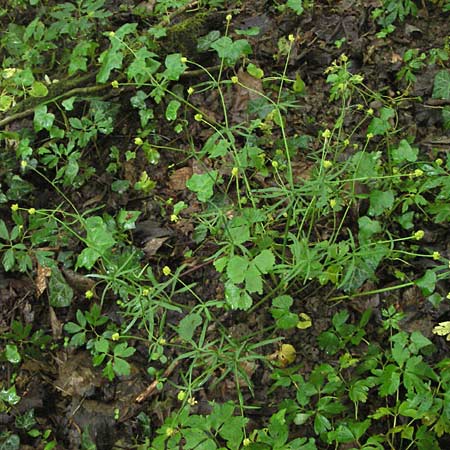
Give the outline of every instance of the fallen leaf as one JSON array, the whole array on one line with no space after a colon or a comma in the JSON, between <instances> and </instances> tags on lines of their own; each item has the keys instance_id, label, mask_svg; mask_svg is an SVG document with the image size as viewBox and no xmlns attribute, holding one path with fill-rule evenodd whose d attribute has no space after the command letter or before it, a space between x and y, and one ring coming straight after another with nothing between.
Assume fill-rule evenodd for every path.
<instances>
[{"instance_id":1,"label":"fallen leaf","mask_svg":"<svg viewBox=\"0 0 450 450\"><path fill-rule=\"evenodd\" d=\"M182 191L186 189L186 183L188 179L192 176L193 171L191 167L183 167L173 172L169 178L169 182L168 184L171 189L175 191Z\"/></svg>"},{"instance_id":2,"label":"fallen leaf","mask_svg":"<svg viewBox=\"0 0 450 450\"><path fill-rule=\"evenodd\" d=\"M48 282L48 278L51 276L51 269L43 266L38 263L37 266L37 273L35 281L36 290L36 294L38 298L42 295L45 290L46 290Z\"/></svg>"}]
</instances>

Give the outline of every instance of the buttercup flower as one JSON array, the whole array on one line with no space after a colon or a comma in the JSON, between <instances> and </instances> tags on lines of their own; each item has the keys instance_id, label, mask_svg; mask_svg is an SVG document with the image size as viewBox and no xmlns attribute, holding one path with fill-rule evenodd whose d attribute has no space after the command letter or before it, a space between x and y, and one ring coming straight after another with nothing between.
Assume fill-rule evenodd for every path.
<instances>
[{"instance_id":1,"label":"buttercup flower","mask_svg":"<svg viewBox=\"0 0 450 450\"><path fill-rule=\"evenodd\" d=\"M134 139L134 143L139 146L143 144L143 140L139 137L137 137Z\"/></svg>"},{"instance_id":2,"label":"buttercup flower","mask_svg":"<svg viewBox=\"0 0 450 450\"><path fill-rule=\"evenodd\" d=\"M166 276L170 275L171 274L171 270L170 267L166 266L164 266L162 270L163 274Z\"/></svg>"},{"instance_id":3,"label":"buttercup flower","mask_svg":"<svg viewBox=\"0 0 450 450\"><path fill-rule=\"evenodd\" d=\"M332 167L333 163L332 162L328 160L324 160L323 163L323 167L326 169L330 169L328 168Z\"/></svg>"},{"instance_id":4,"label":"buttercup flower","mask_svg":"<svg viewBox=\"0 0 450 450\"><path fill-rule=\"evenodd\" d=\"M93 298L94 294L92 290L87 290L85 293L85 298L89 300L89 299Z\"/></svg>"},{"instance_id":5,"label":"buttercup flower","mask_svg":"<svg viewBox=\"0 0 450 450\"><path fill-rule=\"evenodd\" d=\"M432 255L433 259L435 260L439 260L441 256L439 252L438 251L434 251Z\"/></svg>"},{"instance_id":6,"label":"buttercup flower","mask_svg":"<svg viewBox=\"0 0 450 450\"><path fill-rule=\"evenodd\" d=\"M36 213L36 209L32 207L33 208L29 208L28 210L28 214L33 215Z\"/></svg>"},{"instance_id":7,"label":"buttercup flower","mask_svg":"<svg viewBox=\"0 0 450 450\"><path fill-rule=\"evenodd\" d=\"M203 115L199 113L198 113L194 115L194 119L197 121L201 121L203 119Z\"/></svg>"},{"instance_id":8,"label":"buttercup flower","mask_svg":"<svg viewBox=\"0 0 450 450\"><path fill-rule=\"evenodd\" d=\"M331 137L331 131L328 129L327 129L322 132L322 137L326 139L327 139Z\"/></svg>"},{"instance_id":9,"label":"buttercup flower","mask_svg":"<svg viewBox=\"0 0 450 450\"><path fill-rule=\"evenodd\" d=\"M235 84L239 82L239 78L236 76L232 76L231 79L232 83Z\"/></svg>"},{"instance_id":10,"label":"buttercup flower","mask_svg":"<svg viewBox=\"0 0 450 450\"><path fill-rule=\"evenodd\" d=\"M113 340L114 341L118 341L120 338L120 334L117 332L115 333L111 336L112 341Z\"/></svg>"},{"instance_id":11,"label":"buttercup flower","mask_svg":"<svg viewBox=\"0 0 450 450\"><path fill-rule=\"evenodd\" d=\"M413 235L414 239L416 240L420 240L424 237L424 233L425 234L423 230L420 230L416 231Z\"/></svg>"},{"instance_id":12,"label":"buttercup flower","mask_svg":"<svg viewBox=\"0 0 450 450\"><path fill-rule=\"evenodd\" d=\"M114 80L111 82L111 86L114 88L118 88L119 86L119 84L117 80Z\"/></svg>"},{"instance_id":13,"label":"buttercup flower","mask_svg":"<svg viewBox=\"0 0 450 450\"><path fill-rule=\"evenodd\" d=\"M18 211L19 207L19 206L16 202L16 204L11 205L11 211L15 212Z\"/></svg>"},{"instance_id":14,"label":"buttercup flower","mask_svg":"<svg viewBox=\"0 0 450 450\"><path fill-rule=\"evenodd\" d=\"M187 91L188 94L191 95L193 94L195 90L194 89L193 87L189 87Z\"/></svg>"}]
</instances>

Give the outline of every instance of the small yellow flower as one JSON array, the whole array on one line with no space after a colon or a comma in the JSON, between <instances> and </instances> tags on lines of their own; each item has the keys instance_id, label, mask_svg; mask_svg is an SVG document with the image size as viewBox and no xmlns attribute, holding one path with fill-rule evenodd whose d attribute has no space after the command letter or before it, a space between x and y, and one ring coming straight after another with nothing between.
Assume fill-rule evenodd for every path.
<instances>
[{"instance_id":1,"label":"small yellow flower","mask_svg":"<svg viewBox=\"0 0 450 450\"><path fill-rule=\"evenodd\" d=\"M441 166L443 164L443 160L441 158L437 158L435 161L436 165Z\"/></svg>"},{"instance_id":2,"label":"small yellow flower","mask_svg":"<svg viewBox=\"0 0 450 450\"><path fill-rule=\"evenodd\" d=\"M331 208L334 209L334 207L335 207L337 203L336 199L331 199L329 202Z\"/></svg>"},{"instance_id":3,"label":"small yellow flower","mask_svg":"<svg viewBox=\"0 0 450 450\"><path fill-rule=\"evenodd\" d=\"M231 82L234 84L236 84L240 81L239 80L238 76L233 76L231 78Z\"/></svg>"},{"instance_id":4,"label":"small yellow flower","mask_svg":"<svg viewBox=\"0 0 450 450\"><path fill-rule=\"evenodd\" d=\"M271 166L272 164L272 167L276 169L277 167L278 169L279 163L276 161L272 161Z\"/></svg>"},{"instance_id":5,"label":"small yellow flower","mask_svg":"<svg viewBox=\"0 0 450 450\"><path fill-rule=\"evenodd\" d=\"M425 173L420 169L415 169L414 172L414 176L419 177L423 175Z\"/></svg>"},{"instance_id":6,"label":"small yellow flower","mask_svg":"<svg viewBox=\"0 0 450 450\"><path fill-rule=\"evenodd\" d=\"M238 167L233 167L231 171L231 175L234 177L236 177L238 175L239 171Z\"/></svg>"},{"instance_id":7,"label":"small yellow flower","mask_svg":"<svg viewBox=\"0 0 450 450\"><path fill-rule=\"evenodd\" d=\"M423 230L419 230L417 231L413 234L413 238L416 240L421 240L424 236L425 234Z\"/></svg>"},{"instance_id":8,"label":"small yellow flower","mask_svg":"<svg viewBox=\"0 0 450 450\"><path fill-rule=\"evenodd\" d=\"M324 160L323 162L323 166L326 170L327 169L331 168L333 164L332 161L328 160Z\"/></svg>"},{"instance_id":9,"label":"small yellow flower","mask_svg":"<svg viewBox=\"0 0 450 450\"><path fill-rule=\"evenodd\" d=\"M349 139L345 139L343 142L344 147L347 147L350 143Z\"/></svg>"},{"instance_id":10,"label":"small yellow flower","mask_svg":"<svg viewBox=\"0 0 450 450\"><path fill-rule=\"evenodd\" d=\"M20 164L22 169L23 169L27 167L28 163L26 160L21 160L21 163Z\"/></svg>"},{"instance_id":11,"label":"small yellow flower","mask_svg":"<svg viewBox=\"0 0 450 450\"><path fill-rule=\"evenodd\" d=\"M369 108L366 112L368 116L372 116L374 114L374 110L371 108Z\"/></svg>"},{"instance_id":12,"label":"small yellow flower","mask_svg":"<svg viewBox=\"0 0 450 450\"><path fill-rule=\"evenodd\" d=\"M340 60L345 63L346 62L348 61L348 58L346 54L342 54L340 57Z\"/></svg>"},{"instance_id":13,"label":"small yellow flower","mask_svg":"<svg viewBox=\"0 0 450 450\"><path fill-rule=\"evenodd\" d=\"M159 337L158 343L161 345L165 345L167 342L165 338L161 337L160 339Z\"/></svg>"},{"instance_id":14,"label":"small yellow flower","mask_svg":"<svg viewBox=\"0 0 450 450\"><path fill-rule=\"evenodd\" d=\"M120 335L117 331L116 333L112 334L111 339L114 341L118 341L120 339Z\"/></svg>"},{"instance_id":15,"label":"small yellow flower","mask_svg":"<svg viewBox=\"0 0 450 450\"><path fill-rule=\"evenodd\" d=\"M166 266L164 266L162 270L162 271L165 276L169 276L171 274L171 270L170 267Z\"/></svg>"},{"instance_id":16,"label":"small yellow flower","mask_svg":"<svg viewBox=\"0 0 450 450\"><path fill-rule=\"evenodd\" d=\"M33 215L36 213L36 209L32 207L33 208L29 208L28 210L28 214Z\"/></svg>"},{"instance_id":17,"label":"small yellow flower","mask_svg":"<svg viewBox=\"0 0 450 450\"><path fill-rule=\"evenodd\" d=\"M450 299L450 292L449 292L446 297L449 301Z\"/></svg>"},{"instance_id":18,"label":"small yellow flower","mask_svg":"<svg viewBox=\"0 0 450 450\"><path fill-rule=\"evenodd\" d=\"M198 121L199 122L203 119L203 115L199 113L198 113L194 115L194 120Z\"/></svg>"},{"instance_id":19,"label":"small yellow flower","mask_svg":"<svg viewBox=\"0 0 450 450\"><path fill-rule=\"evenodd\" d=\"M181 57L181 61L182 63L186 63L188 61L187 57Z\"/></svg>"},{"instance_id":20,"label":"small yellow flower","mask_svg":"<svg viewBox=\"0 0 450 450\"><path fill-rule=\"evenodd\" d=\"M167 427L165 431L166 436L169 437L173 436L176 432L176 430L175 429L171 427Z\"/></svg>"},{"instance_id":21,"label":"small yellow flower","mask_svg":"<svg viewBox=\"0 0 450 450\"><path fill-rule=\"evenodd\" d=\"M289 42L294 42L295 40L295 38L293 34L289 34L288 38Z\"/></svg>"},{"instance_id":22,"label":"small yellow flower","mask_svg":"<svg viewBox=\"0 0 450 450\"><path fill-rule=\"evenodd\" d=\"M193 87L189 87L187 91L188 95L192 95L195 91Z\"/></svg>"},{"instance_id":23,"label":"small yellow flower","mask_svg":"<svg viewBox=\"0 0 450 450\"><path fill-rule=\"evenodd\" d=\"M196 399L194 397L190 397L187 401L188 404L192 406L196 405L198 403Z\"/></svg>"},{"instance_id":24,"label":"small yellow flower","mask_svg":"<svg viewBox=\"0 0 450 450\"><path fill-rule=\"evenodd\" d=\"M357 104L357 110L360 111L364 109L364 105L362 104Z\"/></svg>"},{"instance_id":25,"label":"small yellow flower","mask_svg":"<svg viewBox=\"0 0 450 450\"><path fill-rule=\"evenodd\" d=\"M250 445L251 444L251 440L249 438L245 438L243 441L243 446L246 447Z\"/></svg>"},{"instance_id":26,"label":"small yellow flower","mask_svg":"<svg viewBox=\"0 0 450 450\"><path fill-rule=\"evenodd\" d=\"M183 401L186 397L186 392L184 391L180 391L177 396L177 398L179 401Z\"/></svg>"},{"instance_id":27,"label":"small yellow flower","mask_svg":"<svg viewBox=\"0 0 450 450\"><path fill-rule=\"evenodd\" d=\"M435 260L439 260L441 257L440 253L438 251L434 251L432 255L434 261Z\"/></svg>"},{"instance_id":28,"label":"small yellow flower","mask_svg":"<svg viewBox=\"0 0 450 450\"><path fill-rule=\"evenodd\" d=\"M139 137L137 137L134 139L134 143L139 146L143 144L143 140Z\"/></svg>"},{"instance_id":29,"label":"small yellow flower","mask_svg":"<svg viewBox=\"0 0 450 450\"><path fill-rule=\"evenodd\" d=\"M87 290L85 293L85 298L88 299L88 300L93 298L94 294L92 290Z\"/></svg>"},{"instance_id":30,"label":"small yellow flower","mask_svg":"<svg viewBox=\"0 0 450 450\"><path fill-rule=\"evenodd\" d=\"M170 221L175 223L178 222L179 218L176 214L171 214L170 217Z\"/></svg>"},{"instance_id":31,"label":"small yellow flower","mask_svg":"<svg viewBox=\"0 0 450 450\"><path fill-rule=\"evenodd\" d=\"M11 210L14 212L18 211L19 207L19 206L16 202L16 204L11 205Z\"/></svg>"},{"instance_id":32,"label":"small yellow flower","mask_svg":"<svg viewBox=\"0 0 450 450\"><path fill-rule=\"evenodd\" d=\"M116 88L115 89L119 87L119 84L117 80L113 80L111 83L112 88Z\"/></svg>"},{"instance_id":33,"label":"small yellow flower","mask_svg":"<svg viewBox=\"0 0 450 450\"><path fill-rule=\"evenodd\" d=\"M113 37L115 36L115 32L114 31L110 31L108 34L108 36L112 38Z\"/></svg>"},{"instance_id":34,"label":"small yellow flower","mask_svg":"<svg viewBox=\"0 0 450 450\"><path fill-rule=\"evenodd\" d=\"M226 17L226 21L229 22L232 20L232 15L230 14L229 13Z\"/></svg>"},{"instance_id":35,"label":"small yellow flower","mask_svg":"<svg viewBox=\"0 0 450 450\"><path fill-rule=\"evenodd\" d=\"M327 139L331 137L331 131L328 129L327 129L322 132L322 137L326 139Z\"/></svg>"},{"instance_id":36,"label":"small yellow flower","mask_svg":"<svg viewBox=\"0 0 450 450\"><path fill-rule=\"evenodd\" d=\"M150 291L148 290L150 289L144 288L142 292L143 297L144 296L148 296Z\"/></svg>"},{"instance_id":37,"label":"small yellow flower","mask_svg":"<svg viewBox=\"0 0 450 450\"><path fill-rule=\"evenodd\" d=\"M368 133L366 136L368 140L372 139L374 137L373 133Z\"/></svg>"}]
</instances>

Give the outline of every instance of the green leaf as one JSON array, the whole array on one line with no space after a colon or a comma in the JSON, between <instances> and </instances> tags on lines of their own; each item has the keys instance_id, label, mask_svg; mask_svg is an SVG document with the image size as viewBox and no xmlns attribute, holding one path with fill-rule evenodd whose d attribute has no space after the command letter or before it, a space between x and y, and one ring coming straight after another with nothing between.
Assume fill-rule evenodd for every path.
<instances>
[{"instance_id":1,"label":"green leaf","mask_svg":"<svg viewBox=\"0 0 450 450\"><path fill-rule=\"evenodd\" d=\"M239 255L235 255L229 259L227 266L227 275L230 280L235 284L244 282L246 272L248 268L249 263L247 259Z\"/></svg>"},{"instance_id":2,"label":"green leaf","mask_svg":"<svg viewBox=\"0 0 450 450\"><path fill-rule=\"evenodd\" d=\"M127 343L123 342L115 346L113 351L114 355L114 356L118 356L123 358L127 358L135 353L136 349L132 347L129 347Z\"/></svg>"},{"instance_id":3,"label":"green leaf","mask_svg":"<svg viewBox=\"0 0 450 450\"><path fill-rule=\"evenodd\" d=\"M450 71L446 70L442 70L438 72L435 77L433 89L432 98L450 100Z\"/></svg>"},{"instance_id":4,"label":"green leaf","mask_svg":"<svg viewBox=\"0 0 450 450\"><path fill-rule=\"evenodd\" d=\"M296 73L296 77L293 87L294 92L300 94L304 92L305 90L305 83L301 77L299 73Z\"/></svg>"},{"instance_id":5,"label":"green leaf","mask_svg":"<svg viewBox=\"0 0 450 450\"><path fill-rule=\"evenodd\" d=\"M188 189L196 193L199 201L204 202L208 201L213 195L213 188L218 175L217 169L203 174L193 174L190 179L185 183Z\"/></svg>"},{"instance_id":6,"label":"green leaf","mask_svg":"<svg viewBox=\"0 0 450 450\"><path fill-rule=\"evenodd\" d=\"M431 270L427 270L424 275L420 278L416 280L415 284L421 289L422 293L424 296L428 296L432 294L434 292L437 279L436 273L435 272Z\"/></svg>"},{"instance_id":7,"label":"green leaf","mask_svg":"<svg viewBox=\"0 0 450 450\"><path fill-rule=\"evenodd\" d=\"M165 116L167 120L172 121L176 120L178 111L181 105L180 101L175 100L171 100L167 106Z\"/></svg>"},{"instance_id":8,"label":"green leaf","mask_svg":"<svg viewBox=\"0 0 450 450\"><path fill-rule=\"evenodd\" d=\"M243 274L245 278L245 287L248 292L251 293L257 292L259 294L263 294L263 281L260 273L254 264L250 264L246 271Z\"/></svg>"},{"instance_id":9,"label":"green leaf","mask_svg":"<svg viewBox=\"0 0 450 450\"><path fill-rule=\"evenodd\" d=\"M15 344L6 344L5 350L5 354L6 358L10 363L14 364L18 364L21 360L21 356Z\"/></svg>"},{"instance_id":10,"label":"green leaf","mask_svg":"<svg viewBox=\"0 0 450 450\"><path fill-rule=\"evenodd\" d=\"M247 72L253 77L258 79L262 79L264 76L264 71L253 63L249 63L247 67Z\"/></svg>"},{"instance_id":11,"label":"green leaf","mask_svg":"<svg viewBox=\"0 0 450 450\"><path fill-rule=\"evenodd\" d=\"M366 216L361 216L358 220L359 231L358 236L361 246L369 243L372 236L377 233L380 233L382 229L379 221L373 220Z\"/></svg>"},{"instance_id":12,"label":"green leaf","mask_svg":"<svg viewBox=\"0 0 450 450\"><path fill-rule=\"evenodd\" d=\"M55 118L54 114L47 112L47 106L41 104L35 108L34 113L34 118L33 122L35 131L39 132L43 129L50 130L53 124Z\"/></svg>"},{"instance_id":13,"label":"green leaf","mask_svg":"<svg viewBox=\"0 0 450 450\"><path fill-rule=\"evenodd\" d=\"M77 268L81 268L83 267L89 270L90 270L101 255L100 254L97 250L90 248L86 248L78 255L76 265Z\"/></svg>"},{"instance_id":14,"label":"green leaf","mask_svg":"<svg viewBox=\"0 0 450 450\"><path fill-rule=\"evenodd\" d=\"M85 220L84 225L87 232L87 237L86 239L89 246L96 249L100 254L103 254L112 247L113 247L116 242L111 232L107 228L106 224L101 217L97 216L93 216Z\"/></svg>"},{"instance_id":15,"label":"green leaf","mask_svg":"<svg viewBox=\"0 0 450 450\"><path fill-rule=\"evenodd\" d=\"M379 389L379 393L381 397L385 397L389 395L393 395L399 389L400 383L400 373L398 367L392 364L388 364L390 365L385 366L382 372L380 377L381 385Z\"/></svg>"},{"instance_id":16,"label":"green leaf","mask_svg":"<svg viewBox=\"0 0 450 450\"><path fill-rule=\"evenodd\" d=\"M394 201L394 194L391 190L383 191L377 190L373 190L370 194L369 199L370 197L370 206L367 214L374 216L381 215L384 211L389 209L393 207Z\"/></svg>"},{"instance_id":17,"label":"green leaf","mask_svg":"<svg viewBox=\"0 0 450 450\"><path fill-rule=\"evenodd\" d=\"M5 223L4 220L0 219L0 239L7 241L9 240L9 233Z\"/></svg>"},{"instance_id":18,"label":"green leaf","mask_svg":"<svg viewBox=\"0 0 450 450\"><path fill-rule=\"evenodd\" d=\"M397 148L392 150L392 156L393 162L397 164L401 163L405 161L412 162L416 162L418 155L418 148L414 147L414 148L410 145L408 141L404 139L402 139L399 144Z\"/></svg>"},{"instance_id":19,"label":"green leaf","mask_svg":"<svg viewBox=\"0 0 450 450\"><path fill-rule=\"evenodd\" d=\"M130 373L130 364L125 360L119 357L114 357L113 361L112 366L114 373L120 376L128 376Z\"/></svg>"},{"instance_id":20,"label":"green leaf","mask_svg":"<svg viewBox=\"0 0 450 450\"><path fill-rule=\"evenodd\" d=\"M314 430L316 434L319 434L324 433L331 429L331 424L327 417L326 418L323 414L316 413L314 420Z\"/></svg>"},{"instance_id":21,"label":"green leaf","mask_svg":"<svg viewBox=\"0 0 450 450\"><path fill-rule=\"evenodd\" d=\"M74 334L80 332L84 328L79 325L73 322L69 322L64 325L64 330L69 333L72 334Z\"/></svg>"},{"instance_id":22,"label":"green leaf","mask_svg":"<svg viewBox=\"0 0 450 450\"><path fill-rule=\"evenodd\" d=\"M48 90L45 84L41 82L35 81L34 81L29 92L32 97L43 97L47 96L48 92Z\"/></svg>"},{"instance_id":23,"label":"green leaf","mask_svg":"<svg viewBox=\"0 0 450 450\"><path fill-rule=\"evenodd\" d=\"M391 129L391 125L389 120L395 116L395 111L391 108L383 107L380 112L380 117L373 117L368 127L367 132L375 135L382 135L386 133Z\"/></svg>"},{"instance_id":24,"label":"green leaf","mask_svg":"<svg viewBox=\"0 0 450 450\"><path fill-rule=\"evenodd\" d=\"M297 15L301 15L304 11L304 9L302 5L302 0L287 0L286 5L289 8L294 11Z\"/></svg>"},{"instance_id":25,"label":"green leaf","mask_svg":"<svg viewBox=\"0 0 450 450\"><path fill-rule=\"evenodd\" d=\"M231 281L225 282L225 298L228 304L230 305L232 309L240 309L245 310L249 309L252 305L252 299L249 294L235 285Z\"/></svg>"},{"instance_id":26,"label":"green leaf","mask_svg":"<svg viewBox=\"0 0 450 450\"><path fill-rule=\"evenodd\" d=\"M71 302L73 298L73 289L69 286L61 272L56 268L52 270L50 278L48 285L49 298L49 302L52 307L65 307L70 306Z\"/></svg>"},{"instance_id":27,"label":"green leaf","mask_svg":"<svg viewBox=\"0 0 450 450\"><path fill-rule=\"evenodd\" d=\"M251 264L255 266L262 274L266 274L270 272L273 267L275 263L275 258L271 250L265 249L267 250L264 250L258 255L254 258Z\"/></svg>"},{"instance_id":28,"label":"green leaf","mask_svg":"<svg viewBox=\"0 0 450 450\"><path fill-rule=\"evenodd\" d=\"M174 81L178 80L181 75L183 74L187 67L185 63L181 61L182 55L178 53L168 55L165 59L165 63L166 69L162 74L169 79Z\"/></svg>"},{"instance_id":29,"label":"green leaf","mask_svg":"<svg viewBox=\"0 0 450 450\"><path fill-rule=\"evenodd\" d=\"M252 49L247 40L243 39L232 41L232 39L227 36L223 36L211 44L211 48L217 51L219 58L223 59L225 66L233 66L238 60L242 56L246 56L252 53Z\"/></svg>"},{"instance_id":30,"label":"green leaf","mask_svg":"<svg viewBox=\"0 0 450 450\"><path fill-rule=\"evenodd\" d=\"M120 69L122 67L123 57L124 57L122 51L112 48L110 49L105 51L100 55L99 60L101 67L96 77L96 81L99 83L105 83L109 78L112 70L116 69Z\"/></svg>"},{"instance_id":31,"label":"green leaf","mask_svg":"<svg viewBox=\"0 0 450 450\"><path fill-rule=\"evenodd\" d=\"M293 298L289 295L280 295L272 300L272 307L287 310L292 306L293 302Z\"/></svg>"},{"instance_id":32,"label":"green leaf","mask_svg":"<svg viewBox=\"0 0 450 450\"><path fill-rule=\"evenodd\" d=\"M14 266L15 260L15 253L13 248L10 248L4 252L2 259L2 263L3 267L6 272L10 271Z\"/></svg>"},{"instance_id":33,"label":"green leaf","mask_svg":"<svg viewBox=\"0 0 450 450\"><path fill-rule=\"evenodd\" d=\"M201 315L196 313L190 313L181 320L178 326L177 330L179 335L183 340L187 341L191 341L196 329L203 321Z\"/></svg>"},{"instance_id":34,"label":"green leaf","mask_svg":"<svg viewBox=\"0 0 450 450\"><path fill-rule=\"evenodd\" d=\"M102 353L107 353L109 349L109 341L106 339L102 337L99 338L99 339L95 341L94 347L97 352Z\"/></svg>"}]
</instances>

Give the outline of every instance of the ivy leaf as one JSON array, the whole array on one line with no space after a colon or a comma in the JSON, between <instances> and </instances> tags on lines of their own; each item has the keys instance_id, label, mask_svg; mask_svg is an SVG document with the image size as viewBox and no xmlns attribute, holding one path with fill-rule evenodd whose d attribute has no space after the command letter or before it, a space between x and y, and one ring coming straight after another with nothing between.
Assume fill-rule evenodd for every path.
<instances>
[{"instance_id":1,"label":"ivy leaf","mask_svg":"<svg viewBox=\"0 0 450 450\"><path fill-rule=\"evenodd\" d=\"M370 197L370 206L368 212L369 215L374 216L381 215L385 210L389 209L393 206L394 202L394 193L390 190L386 191L374 190L370 194L369 199Z\"/></svg>"},{"instance_id":2,"label":"ivy leaf","mask_svg":"<svg viewBox=\"0 0 450 450\"><path fill-rule=\"evenodd\" d=\"M35 131L40 131L43 129L50 130L53 124L55 118L54 114L47 112L47 105L40 105L35 108L34 114L34 118L33 122Z\"/></svg>"},{"instance_id":3,"label":"ivy leaf","mask_svg":"<svg viewBox=\"0 0 450 450\"><path fill-rule=\"evenodd\" d=\"M168 55L165 59L165 63L166 69L163 74L166 78L170 80L177 81L187 68L186 64L182 60L182 54L178 53Z\"/></svg>"},{"instance_id":4,"label":"ivy leaf","mask_svg":"<svg viewBox=\"0 0 450 450\"><path fill-rule=\"evenodd\" d=\"M416 280L415 284L421 289L422 293L424 296L428 296L432 294L434 292L437 279L436 273L435 272L431 270L427 270L424 275L420 278Z\"/></svg>"},{"instance_id":5,"label":"ivy leaf","mask_svg":"<svg viewBox=\"0 0 450 450\"><path fill-rule=\"evenodd\" d=\"M252 49L247 40L243 39L232 41L232 39L227 36L223 36L211 44L212 48L217 51L219 58L223 59L225 66L233 66L238 60L242 56L246 56L252 53Z\"/></svg>"},{"instance_id":6,"label":"ivy leaf","mask_svg":"<svg viewBox=\"0 0 450 450\"><path fill-rule=\"evenodd\" d=\"M73 289L69 286L61 272L57 269L52 269L51 275L48 286L49 298L50 305L54 307L65 307L70 306L74 294Z\"/></svg>"},{"instance_id":7,"label":"ivy leaf","mask_svg":"<svg viewBox=\"0 0 450 450\"><path fill-rule=\"evenodd\" d=\"M96 77L96 81L99 83L105 83L109 79L111 71L115 69L119 69L122 67L123 57L123 53L119 50L112 48L105 51L100 55L99 60L101 67Z\"/></svg>"},{"instance_id":8,"label":"ivy leaf","mask_svg":"<svg viewBox=\"0 0 450 450\"><path fill-rule=\"evenodd\" d=\"M43 97L47 96L48 92L48 90L44 83L36 81L34 81L29 92L32 97Z\"/></svg>"}]
</instances>

